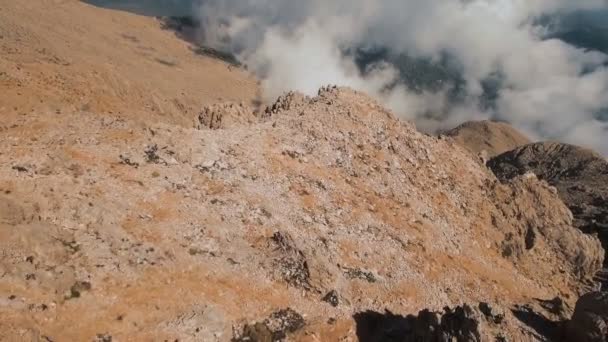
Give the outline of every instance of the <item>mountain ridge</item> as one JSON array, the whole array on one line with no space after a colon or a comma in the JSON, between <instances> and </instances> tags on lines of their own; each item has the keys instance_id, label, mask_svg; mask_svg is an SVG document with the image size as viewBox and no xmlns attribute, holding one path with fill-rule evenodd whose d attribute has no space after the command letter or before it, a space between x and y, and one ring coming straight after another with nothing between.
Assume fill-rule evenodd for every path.
<instances>
[{"instance_id":1,"label":"mountain ridge","mask_svg":"<svg viewBox=\"0 0 608 342\"><path fill-rule=\"evenodd\" d=\"M202 55L155 19L95 8L75 1L42 0L37 2L11 2L0 10L0 65L7 70L2 76L0 160L0 340L42 340L319 341L384 341L388 339L459 338L469 342L500 339L545 341L560 334L570 316L584 321L586 315L574 312L579 296L597 288L592 278L602 266L605 254L598 239L575 228L572 214L551 185L530 173L501 182L479 159L451 137L426 135L363 93L346 88L324 87L313 98L291 91L265 107L259 102L257 81L240 68Z\"/></svg>"}]
</instances>

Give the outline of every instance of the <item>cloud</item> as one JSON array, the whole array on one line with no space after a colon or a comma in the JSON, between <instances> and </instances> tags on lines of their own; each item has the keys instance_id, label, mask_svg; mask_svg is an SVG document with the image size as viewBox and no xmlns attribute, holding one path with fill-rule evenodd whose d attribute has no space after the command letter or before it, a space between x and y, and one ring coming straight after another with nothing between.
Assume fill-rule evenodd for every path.
<instances>
[{"instance_id":1,"label":"cloud","mask_svg":"<svg viewBox=\"0 0 608 342\"><path fill-rule=\"evenodd\" d=\"M365 91L378 98L403 117L414 121L426 131L446 128L471 119L497 118L508 121L539 139L558 139L589 146L608 154L605 124L597 121L595 113L608 106L608 89L607 56L597 52L583 51L556 39L544 39L548 29L537 20L543 15L585 9L604 9L608 6L604 0L430 0L425 1L403 0L336 0L332 1L252 0L203 0L196 11L203 24L203 36L206 44L235 54L262 78L265 93L269 99L287 90L298 90L312 95L321 86L328 84L344 85ZM362 71L350 50L377 47L387 49L391 55L405 54L437 61L447 56L454 60L463 79L466 95L456 103L450 99L450 92L456 85L447 80L440 89L416 91L405 86L397 65L378 60ZM481 106L485 80L494 75L500 75L500 83L492 106Z\"/></svg>"}]
</instances>

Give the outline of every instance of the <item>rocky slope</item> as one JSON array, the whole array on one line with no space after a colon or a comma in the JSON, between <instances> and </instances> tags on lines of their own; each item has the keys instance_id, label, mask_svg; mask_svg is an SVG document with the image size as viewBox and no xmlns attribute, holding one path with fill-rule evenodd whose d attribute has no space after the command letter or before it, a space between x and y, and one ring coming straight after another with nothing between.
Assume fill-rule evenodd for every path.
<instances>
[{"instance_id":1,"label":"rocky slope","mask_svg":"<svg viewBox=\"0 0 608 342\"><path fill-rule=\"evenodd\" d=\"M598 241L573 228L571 215L551 186L528 175L503 184L451 141L423 135L362 94L345 89L327 89L311 99L294 94L283 97L255 120L233 121L219 129L191 129L160 123L143 124L120 118L106 118L85 112L30 115L2 128L0 187L2 192L0 310L3 339L89 340L95 336L131 339L228 340L242 335L247 324L289 316L290 308L304 321L288 338L296 340L357 340L357 323L352 316L363 311L409 313L483 301L508 305L559 295L573 304L585 283L599 268L604 256ZM518 340L533 339L536 333L507 312L502 325L484 330L488 336L501 333ZM241 106L215 106L210 111L220 118L244 112Z\"/></svg>"},{"instance_id":2,"label":"rocky slope","mask_svg":"<svg viewBox=\"0 0 608 342\"><path fill-rule=\"evenodd\" d=\"M174 31L163 29L163 23L151 18L98 8L75 0L38 0L34 1L3 1L0 10L0 108L3 118L42 112L88 111L99 115L122 116L182 125L190 127L196 114L205 105L228 100L253 104L258 100L257 81L245 72L218 60L196 53L198 49L175 37Z\"/></svg>"},{"instance_id":3,"label":"rocky slope","mask_svg":"<svg viewBox=\"0 0 608 342\"><path fill-rule=\"evenodd\" d=\"M471 121L463 124L451 130L446 131L443 134L452 138L459 144L476 155L482 154L484 158L491 158L503 153L532 142L527 137L508 124L503 122L483 121Z\"/></svg>"}]
</instances>

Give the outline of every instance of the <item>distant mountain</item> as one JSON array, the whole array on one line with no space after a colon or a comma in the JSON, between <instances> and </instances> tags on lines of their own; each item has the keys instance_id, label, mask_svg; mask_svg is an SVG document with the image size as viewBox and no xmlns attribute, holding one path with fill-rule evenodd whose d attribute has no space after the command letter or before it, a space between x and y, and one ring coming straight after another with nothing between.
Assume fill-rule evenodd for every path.
<instances>
[{"instance_id":1,"label":"distant mountain","mask_svg":"<svg viewBox=\"0 0 608 342\"><path fill-rule=\"evenodd\" d=\"M123 10L147 16L185 16L192 15L193 6L199 1L195 0L82 0L85 2L97 6Z\"/></svg>"}]
</instances>

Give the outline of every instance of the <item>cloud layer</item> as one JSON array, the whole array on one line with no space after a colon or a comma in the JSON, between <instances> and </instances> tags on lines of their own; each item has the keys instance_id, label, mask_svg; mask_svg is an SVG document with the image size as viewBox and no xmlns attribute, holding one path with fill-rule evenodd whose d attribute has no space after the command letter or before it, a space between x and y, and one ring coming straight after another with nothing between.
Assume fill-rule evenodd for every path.
<instances>
[{"instance_id":1,"label":"cloud layer","mask_svg":"<svg viewBox=\"0 0 608 342\"><path fill-rule=\"evenodd\" d=\"M262 78L266 97L272 98L287 90L298 90L312 95L321 85L332 84L350 86L367 92L378 98L404 118L414 120L422 129L435 130L453 126L463 121L490 118L508 121L536 139L557 139L588 146L608 155L608 124L597 120L597 113L603 108L608 108L608 57L602 53L583 51L556 39L546 40L548 26L543 26L537 19L544 15L584 9L606 9L607 3L603 0L430 0L425 1L403 0L313 0L303 1L281 0L203 0L196 11L203 24L202 36L206 44L235 54ZM362 70L350 50L384 48L392 55L406 54L411 57L439 61L449 55L461 75L466 96L455 103L448 94L455 85L447 79L440 89L417 91L407 87L395 65L379 60ZM484 82L493 77L501 80L491 106L480 106L480 99L484 93Z\"/></svg>"}]
</instances>

